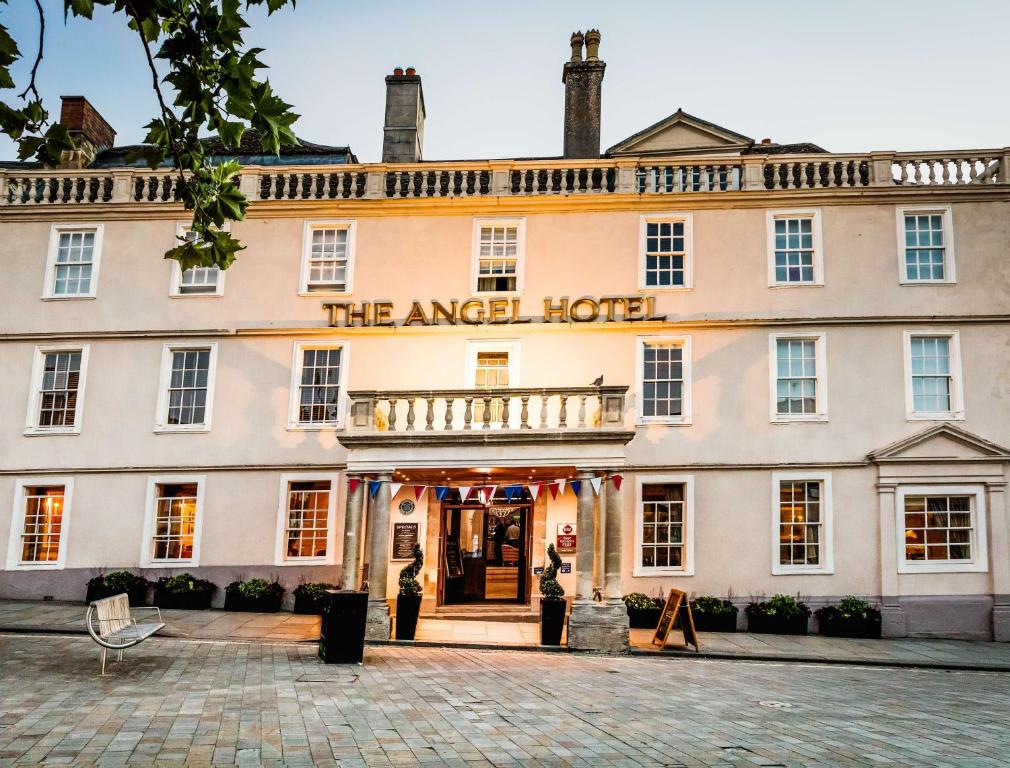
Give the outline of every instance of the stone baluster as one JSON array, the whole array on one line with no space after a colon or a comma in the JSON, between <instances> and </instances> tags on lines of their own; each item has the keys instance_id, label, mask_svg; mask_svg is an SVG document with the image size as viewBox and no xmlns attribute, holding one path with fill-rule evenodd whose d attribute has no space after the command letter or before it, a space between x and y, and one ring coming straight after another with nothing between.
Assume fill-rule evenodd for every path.
<instances>
[{"instance_id":1,"label":"stone baluster","mask_svg":"<svg viewBox=\"0 0 1010 768\"><path fill-rule=\"evenodd\" d=\"M584 394L580 394L579 397L578 424L578 428L584 428L586 425L585 416L586 418L586 400L587 396Z\"/></svg>"},{"instance_id":2,"label":"stone baluster","mask_svg":"<svg viewBox=\"0 0 1010 768\"><path fill-rule=\"evenodd\" d=\"M472 404L474 397L468 396L464 398L465 402L464 417L464 430L472 430Z\"/></svg>"},{"instance_id":3,"label":"stone baluster","mask_svg":"<svg viewBox=\"0 0 1010 768\"><path fill-rule=\"evenodd\" d=\"M569 397L566 393L562 393L559 397L560 398L559 415L559 421L558 428L563 429L567 428L567 402Z\"/></svg>"},{"instance_id":4,"label":"stone baluster","mask_svg":"<svg viewBox=\"0 0 1010 768\"><path fill-rule=\"evenodd\" d=\"M388 431L396 431L396 407L398 402L396 398L388 398Z\"/></svg>"},{"instance_id":5,"label":"stone baluster","mask_svg":"<svg viewBox=\"0 0 1010 768\"><path fill-rule=\"evenodd\" d=\"M453 427L453 409L455 398L451 396L446 396L445 401L444 430L451 430Z\"/></svg>"},{"instance_id":6,"label":"stone baluster","mask_svg":"<svg viewBox=\"0 0 1010 768\"><path fill-rule=\"evenodd\" d=\"M425 431L429 431L433 430L434 414L434 397L429 396L426 400L427 404L426 424Z\"/></svg>"},{"instance_id":7,"label":"stone baluster","mask_svg":"<svg viewBox=\"0 0 1010 768\"><path fill-rule=\"evenodd\" d=\"M529 416L528 409L529 394L520 396L521 404L521 410L520 417L521 421L520 425L520 429L531 429L530 425L528 421Z\"/></svg>"},{"instance_id":8,"label":"stone baluster","mask_svg":"<svg viewBox=\"0 0 1010 768\"><path fill-rule=\"evenodd\" d=\"M483 402L483 407L482 420L483 422L482 429L490 429L491 417L491 411L492 399L490 395L486 395L481 398Z\"/></svg>"},{"instance_id":9,"label":"stone baluster","mask_svg":"<svg viewBox=\"0 0 1010 768\"><path fill-rule=\"evenodd\" d=\"M413 396L408 396L407 399L408 406L407 407L407 413L406 417L407 421L406 431L414 431L415 415L415 405L417 398Z\"/></svg>"},{"instance_id":10,"label":"stone baluster","mask_svg":"<svg viewBox=\"0 0 1010 768\"><path fill-rule=\"evenodd\" d=\"M501 420L503 429L508 429L510 420L510 407L511 395L505 394L502 398L502 405Z\"/></svg>"},{"instance_id":11,"label":"stone baluster","mask_svg":"<svg viewBox=\"0 0 1010 768\"><path fill-rule=\"evenodd\" d=\"M541 393L540 398L541 407L540 412L540 422L539 426L542 430L547 428L548 412L548 397L546 393Z\"/></svg>"}]
</instances>

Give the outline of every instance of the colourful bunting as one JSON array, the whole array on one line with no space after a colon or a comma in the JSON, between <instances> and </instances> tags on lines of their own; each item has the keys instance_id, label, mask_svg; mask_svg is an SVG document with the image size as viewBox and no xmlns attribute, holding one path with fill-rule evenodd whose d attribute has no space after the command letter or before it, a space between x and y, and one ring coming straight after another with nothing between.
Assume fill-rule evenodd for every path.
<instances>
[{"instance_id":1,"label":"colourful bunting","mask_svg":"<svg viewBox=\"0 0 1010 768\"><path fill-rule=\"evenodd\" d=\"M391 498L395 498L398 493L404 484L401 483L390 483L390 488Z\"/></svg>"},{"instance_id":2,"label":"colourful bunting","mask_svg":"<svg viewBox=\"0 0 1010 768\"><path fill-rule=\"evenodd\" d=\"M569 485L572 489L573 493L578 496L582 486L582 480L572 480Z\"/></svg>"},{"instance_id":3,"label":"colourful bunting","mask_svg":"<svg viewBox=\"0 0 1010 768\"><path fill-rule=\"evenodd\" d=\"M414 485L413 489L415 497L415 501L420 501L421 496L423 495L427 487L428 486L422 485Z\"/></svg>"},{"instance_id":4,"label":"colourful bunting","mask_svg":"<svg viewBox=\"0 0 1010 768\"><path fill-rule=\"evenodd\" d=\"M440 502L444 501L446 498L450 489L448 486L435 486L436 500Z\"/></svg>"},{"instance_id":5,"label":"colourful bunting","mask_svg":"<svg viewBox=\"0 0 1010 768\"><path fill-rule=\"evenodd\" d=\"M602 481L602 477L593 477L590 481L595 495L599 495L601 487Z\"/></svg>"},{"instance_id":6,"label":"colourful bunting","mask_svg":"<svg viewBox=\"0 0 1010 768\"><path fill-rule=\"evenodd\" d=\"M559 487L559 493L563 496L565 488L566 480L564 479L559 479L555 481Z\"/></svg>"},{"instance_id":7,"label":"colourful bunting","mask_svg":"<svg viewBox=\"0 0 1010 768\"><path fill-rule=\"evenodd\" d=\"M612 480L616 490L620 490L622 481L624 476L617 474L612 475Z\"/></svg>"},{"instance_id":8,"label":"colourful bunting","mask_svg":"<svg viewBox=\"0 0 1010 768\"><path fill-rule=\"evenodd\" d=\"M349 478L349 490L350 494L354 494L357 489L360 485L361 481L359 478Z\"/></svg>"},{"instance_id":9,"label":"colourful bunting","mask_svg":"<svg viewBox=\"0 0 1010 768\"><path fill-rule=\"evenodd\" d=\"M470 494L472 490L472 486L461 486L458 488L460 495L461 503L465 503Z\"/></svg>"},{"instance_id":10,"label":"colourful bunting","mask_svg":"<svg viewBox=\"0 0 1010 768\"><path fill-rule=\"evenodd\" d=\"M528 489L533 500L536 501L538 497L542 487L542 483L535 483L528 486Z\"/></svg>"},{"instance_id":11,"label":"colourful bunting","mask_svg":"<svg viewBox=\"0 0 1010 768\"><path fill-rule=\"evenodd\" d=\"M553 482L548 484L548 487L553 499L556 500L560 489L560 485L559 482Z\"/></svg>"},{"instance_id":12,"label":"colourful bunting","mask_svg":"<svg viewBox=\"0 0 1010 768\"><path fill-rule=\"evenodd\" d=\"M368 482L369 490L369 495L373 500L376 496L381 485L381 481L377 481L373 480Z\"/></svg>"}]
</instances>

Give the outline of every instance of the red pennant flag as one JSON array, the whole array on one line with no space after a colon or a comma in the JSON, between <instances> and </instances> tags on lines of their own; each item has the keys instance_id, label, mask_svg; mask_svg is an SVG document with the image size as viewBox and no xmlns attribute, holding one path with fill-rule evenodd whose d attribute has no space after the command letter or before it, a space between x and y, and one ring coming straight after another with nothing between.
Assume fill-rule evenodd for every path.
<instances>
[{"instance_id":1,"label":"red pennant flag","mask_svg":"<svg viewBox=\"0 0 1010 768\"><path fill-rule=\"evenodd\" d=\"M560 487L559 483L553 482L548 484L548 487L551 493L553 499L556 501Z\"/></svg>"},{"instance_id":2,"label":"red pennant flag","mask_svg":"<svg viewBox=\"0 0 1010 768\"><path fill-rule=\"evenodd\" d=\"M349 490L351 494L355 493L361 482L360 478L349 478Z\"/></svg>"},{"instance_id":3,"label":"red pennant flag","mask_svg":"<svg viewBox=\"0 0 1010 768\"><path fill-rule=\"evenodd\" d=\"M620 490L622 481L623 481L623 476L618 474L613 474L612 478L615 489Z\"/></svg>"},{"instance_id":4,"label":"red pennant flag","mask_svg":"<svg viewBox=\"0 0 1010 768\"><path fill-rule=\"evenodd\" d=\"M425 490L427 486L423 485L414 485L413 488L415 496L415 500L419 501Z\"/></svg>"}]
</instances>

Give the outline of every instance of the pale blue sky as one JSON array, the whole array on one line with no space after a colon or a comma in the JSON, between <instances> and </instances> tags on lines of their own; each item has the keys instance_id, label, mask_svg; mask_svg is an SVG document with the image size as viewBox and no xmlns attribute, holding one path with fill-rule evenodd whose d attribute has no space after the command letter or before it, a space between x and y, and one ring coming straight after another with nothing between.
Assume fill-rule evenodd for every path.
<instances>
[{"instance_id":1,"label":"pale blue sky","mask_svg":"<svg viewBox=\"0 0 1010 768\"><path fill-rule=\"evenodd\" d=\"M603 92L602 149L680 108L756 139L769 137L778 142L813 141L833 151L977 148L1010 146L1010 49L1000 41L1010 23L1009 0L849 0L828 3L824 0L654 0L512 0L506 3L451 0L298 0L298 7L272 16L254 11L246 41L265 48L271 83L303 115L294 129L306 141L351 146L363 162L380 159L385 77L396 65L415 66L423 79L428 114L424 154L427 159L555 155L561 152L563 87L559 78L572 30L599 27L602 33L601 57L608 63ZM46 58L39 77L42 93L57 114L59 94L85 94L118 131L117 143L137 142L157 109L139 43L120 18L100 9L92 22L62 19L62 0L43 0L49 12ZM29 52L37 30L32 1L13 0L0 11L0 18ZM14 157L11 142L1 139L0 158Z\"/></svg>"}]
</instances>

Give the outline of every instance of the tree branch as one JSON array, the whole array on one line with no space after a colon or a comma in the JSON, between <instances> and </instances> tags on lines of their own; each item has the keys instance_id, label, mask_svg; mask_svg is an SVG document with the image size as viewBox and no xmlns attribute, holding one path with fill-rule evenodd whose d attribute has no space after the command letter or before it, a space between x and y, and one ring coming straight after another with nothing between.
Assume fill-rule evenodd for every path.
<instances>
[{"instance_id":1,"label":"tree branch","mask_svg":"<svg viewBox=\"0 0 1010 768\"><path fill-rule=\"evenodd\" d=\"M25 90L19 94L19 98L24 99L30 91L34 94L36 101L42 102L36 86L36 80L37 72L43 58L44 52L45 18L41 0L35 0L40 22L39 40L37 53L34 64L32 68L29 83Z\"/></svg>"}]
</instances>

